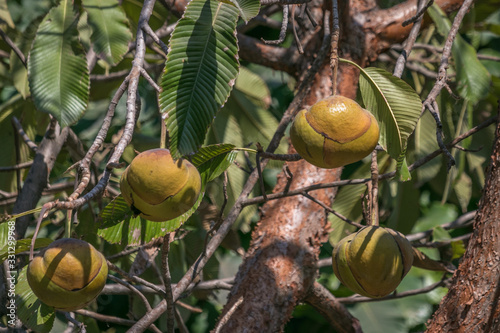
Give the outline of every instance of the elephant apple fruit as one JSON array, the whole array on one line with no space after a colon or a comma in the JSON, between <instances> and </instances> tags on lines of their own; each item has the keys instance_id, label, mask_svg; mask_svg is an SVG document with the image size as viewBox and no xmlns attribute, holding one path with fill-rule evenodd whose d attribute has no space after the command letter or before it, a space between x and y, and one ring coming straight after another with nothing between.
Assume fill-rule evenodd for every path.
<instances>
[{"instance_id":1,"label":"elephant apple fruit","mask_svg":"<svg viewBox=\"0 0 500 333\"><path fill-rule=\"evenodd\" d=\"M353 100L343 96L335 95L322 100L313 105L309 110L301 110L294 119L290 132L291 141L298 154L311 164L323 168L337 168L360 160L372 152L378 143L379 133L379 126L373 114L363 108Z\"/></svg>"},{"instance_id":2,"label":"elephant apple fruit","mask_svg":"<svg viewBox=\"0 0 500 333\"><path fill-rule=\"evenodd\" d=\"M343 284L356 293L373 298L383 297L394 291L411 268L413 261L413 250L411 245L404 235L391 229L377 226L367 226L344 238L334 246L333 255L333 268L335 274Z\"/></svg>"},{"instance_id":3,"label":"elephant apple fruit","mask_svg":"<svg viewBox=\"0 0 500 333\"><path fill-rule=\"evenodd\" d=\"M27 280L34 294L44 303L57 309L65 311L73 311L84 307L95 299L104 288L108 272L108 268L105 257L90 244L82 240L67 238L63 238L53 242L32 259L27 268Z\"/></svg>"}]
</instances>

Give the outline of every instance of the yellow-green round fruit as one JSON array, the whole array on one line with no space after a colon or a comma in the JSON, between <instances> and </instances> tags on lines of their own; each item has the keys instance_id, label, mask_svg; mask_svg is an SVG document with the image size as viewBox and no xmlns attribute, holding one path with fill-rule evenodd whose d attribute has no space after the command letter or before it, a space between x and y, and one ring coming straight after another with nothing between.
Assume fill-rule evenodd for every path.
<instances>
[{"instance_id":1,"label":"yellow-green round fruit","mask_svg":"<svg viewBox=\"0 0 500 333\"><path fill-rule=\"evenodd\" d=\"M141 153L136 156L121 176L120 187L124 199L135 213L148 220L160 222L169 220L178 217L190 209L198 199L201 189L201 177L196 167L187 160L181 159L174 161L168 149L153 149Z\"/></svg>"},{"instance_id":2,"label":"yellow-green round fruit","mask_svg":"<svg viewBox=\"0 0 500 333\"><path fill-rule=\"evenodd\" d=\"M36 256L28 265L27 274L28 283L36 296L46 304L62 311L73 311L84 307L95 299L104 288L108 272L108 267L104 256L90 244L82 240L65 238L53 242Z\"/></svg>"},{"instance_id":3,"label":"yellow-green round fruit","mask_svg":"<svg viewBox=\"0 0 500 333\"><path fill-rule=\"evenodd\" d=\"M361 229L356 233L349 235L336 244L333 251L333 268L335 274L343 284L358 294L373 298L379 298L388 295L394 291L411 268L413 261L413 252L412 247L408 240L400 233L391 229L374 226L368 226Z\"/></svg>"},{"instance_id":4,"label":"yellow-green round fruit","mask_svg":"<svg viewBox=\"0 0 500 333\"><path fill-rule=\"evenodd\" d=\"M323 168L337 168L360 160L372 152L378 143L379 133L379 126L374 116L354 101L346 97L335 95L315 103L309 110L302 110L296 115L290 131L291 141L298 154L311 164Z\"/></svg>"}]
</instances>

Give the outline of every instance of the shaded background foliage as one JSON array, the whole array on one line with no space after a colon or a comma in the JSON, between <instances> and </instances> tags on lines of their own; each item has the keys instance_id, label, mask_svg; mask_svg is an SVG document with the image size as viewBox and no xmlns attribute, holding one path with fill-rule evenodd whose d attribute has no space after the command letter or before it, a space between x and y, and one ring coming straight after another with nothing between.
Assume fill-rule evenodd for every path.
<instances>
[{"instance_id":1,"label":"shaded background foliage","mask_svg":"<svg viewBox=\"0 0 500 333\"><path fill-rule=\"evenodd\" d=\"M99 20L91 11L94 1L75 1L75 11L66 13L74 45L65 45L68 51L42 68L51 74L64 57L86 59L82 50L105 54L91 64L88 97L80 95L81 106L69 102L73 122L58 114L65 107L55 103L50 109L30 94L36 94L38 78L48 75L31 70L32 79L29 86L27 70L5 41L0 39L0 134L0 167L8 167L33 160L34 152L17 139L11 120L16 117L29 138L37 144L41 141L50 120L47 111L70 127L80 141L76 143L68 142L58 156L48 180L53 190L47 189L38 205L57 199L65 200L72 193L76 170L69 168L83 157L82 153L91 145L101 126L110 101L131 67L133 53L130 49L142 5L139 1L125 0L120 3L107 0L117 23L109 24L108 18ZM407 234L433 230L429 242L447 242L445 247L422 249L432 258L450 261L457 265L471 230L470 226L455 230L445 230L442 226L477 208L494 137L494 129L490 127L463 141L461 145L465 150L453 148L451 152L458 164L448 172L446 158L438 157L412 173L412 180L407 182L383 182L380 186L381 223ZM500 12L497 1L479 1L467 15L453 48L449 84L456 97L444 89L438 98L445 137L450 140L495 114L500 88ZM254 147L256 141L267 146L281 117L293 98L297 77L243 60L232 91L218 102L224 105L214 120L210 116L202 127L211 125L202 144L230 143L237 147ZM390 301L348 304L348 310L361 321L364 332L421 332L447 290L441 287L427 293ZM187 220L171 245L169 260L173 283L177 282L202 252L207 232L213 224L224 201L223 193L224 179L223 174L207 184L205 196L197 212ZM429 25L421 32L402 78L423 98L432 90L439 64L440 51L450 26L450 20L434 6L429 11ZM24 54L36 60L38 48L52 42L35 36L45 17L59 1L1 0L0 5L0 26ZM245 208L222 245L204 268L201 280L223 279L234 276L250 243L251 231L259 219L259 206L253 205ZM105 207L118 193L118 181L122 168L112 174L108 190L102 199L91 201L77 211L74 235L91 243L109 257L137 245L128 239L118 243L103 240L102 216ZM132 141L123 154L122 161L129 163L135 155L134 150L141 151L159 146L162 105L158 105L157 91L143 78L139 83L138 94L142 107ZM178 306L180 315L190 332L207 332L214 327L226 300L227 290L194 291L181 301L202 311L192 311ZM146 309L138 298L113 294L110 287L89 308L96 312L117 317L137 319L145 315ZM434 120L426 111L409 139L406 158L408 165L437 149ZM255 164L254 154L242 151L235 154L228 173L226 214L233 205ZM123 97L118 103L105 143L94 158L92 184L98 183L95 175L103 173L108 158L123 131L127 110ZM331 330L329 323L308 304L300 304L295 309L285 332L322 332ZM366 189L365 185L341 186L332 208L357 223L362 220L362 197ZM0 173L0 202L2 213L9 214L27 173L27 168ZM135 251L129 255L109 260L124 270L138 269L144 279L160 284L159 256L146 264L136 258L143 252ZM422 288L440 280L443 274L414 268L399 286L398 292ZM63 226L68 216L64 211L53 211L44 222L38 237L54 239L62 235ZM333 245L348 232L354 230L339 218L329 215L332 228L328 243L323 244L319 259L330 258ZM159 83L165 61L165 51L155 45L146 50L146 68L155 81ZM319 269L319 281L338 297L349 297L353 293L339 283L328 264ZM159 1L155 5L149 24L154 31L168 27L178 19ZM87 326L87 331L126 331L126 326L106 323L77 313L76 318ZM369 163L365 160L345 167L342 174L342 179L370 177ZM278 37L280 27L250 24L245 35L273 39ZM401 46L394 45L370 66L391 71ZM266 167L263 175L265 190L272 191L283 163L273 162ZM49 311L50 315L42 320L54 332L63 331L68 324L63 315ZM396 170L396 161L382 152L378 157L381 173ZM73 81L77 74L84 75L85 69L77 66L59 75ZM113 35L99 36L103 23L115 30ZM146 297L154 305L162 300L161 296L150 293ZM279 10L270 13L269 17L279 23L283 16ZM20 305L19 317L28 318L30 310ZM290 33L282 46L296 47ZM388 8L401 1L381 1L381 6ZM1 245L6 236L5 224L0 224ZM277 152L284 153L289 149L284 139ZM30 225L24 238L32 237L35 228ZM164 330L166 321L162 317L156 325ZM251 195L262 195L257 185ZM163 230L153 233L156 238L165 234ZM169 44L169 36L162 38L164 44ZM182 153L196 150L196 144ZM68 8L72 1L62 1Z\"/></svg>"}]
</instances>

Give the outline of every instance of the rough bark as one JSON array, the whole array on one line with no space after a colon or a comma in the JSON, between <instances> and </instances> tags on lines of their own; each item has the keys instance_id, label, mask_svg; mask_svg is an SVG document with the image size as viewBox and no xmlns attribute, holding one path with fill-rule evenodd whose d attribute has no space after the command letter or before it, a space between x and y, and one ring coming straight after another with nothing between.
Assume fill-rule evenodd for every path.
<instances>
[{"instance_id":1,"label":"rough bark","mask_svg":"<svg viewBox=\"0 0 500 333\"><path fill-rule=\"evenodd\" d=\"M499 304L500 292L500 146L500 122L497 122L496 139L479 208L473 225L474 231L463 259L453 277L452 286L429 323L427 332L500 332L500 308Z\"/></svg>"},{"instance_id":2,"label":"rough bark","mask_svg":"<svg viewBox=\"0 0 500 333\"><path fill-rule=\"evenodd\" d=\"M289 318L297 303L304 298L316 277L316 263L321 243L327 240L325 211L315 203L304 196L271 202L264 206L263 216L252 236L253 241L242 265L239 270L224 313L230 310L238 300L243 299L222 325L220 332L273 332L282 331L285 322L282 318ZM302 160L298 162L289 164L290 170L293 174L292 189L326 181L333 181L339 179L340 169L331 170L319 169ZM317 199L330 205L333 192L329 191L319 191L314 194ZM288 180L281 174L275 191L282 191Z\"/></svg>"}]
</instances>

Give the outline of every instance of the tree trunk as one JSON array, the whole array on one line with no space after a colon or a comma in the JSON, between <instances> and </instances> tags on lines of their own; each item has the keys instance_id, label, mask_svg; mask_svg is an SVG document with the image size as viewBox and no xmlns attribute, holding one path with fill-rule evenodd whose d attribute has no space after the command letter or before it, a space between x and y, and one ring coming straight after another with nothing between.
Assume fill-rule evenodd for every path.
<instances>
[{"instance_id":1,"label":"tree trunk","mask_svg":"<svg viewBox=\"0 0 500 333\"><path fill-rule=\"evenodd\" d=\"M452 285L429 324L427 332L466 332L470 333L477 332L500 332L500 308L499 304L500 292L500 161L500 122L497 122L496 139L482 197L474 223L474 231L463 259L453 277Z\"/></svg>"},{"instance_id":2,"label":"tree trunk","mask_svg":"<svg viewBox=\"0 0 500 333\"><path fill-rule=\"evenodd\" d=\"M303 196L299 196L272 201L264 206L262 218L253 234L253 241L235 280L235 284L222 314L222 318L229 313L225 323L221 319L221 332L275 332L282 331L287 318L291 316L293 310L299 301L303 299L314 282L317 274L316 264L321 243L327 240L325 212L319 205ZM293 175L291 189L297 188L317 183L339 180L340 169L330 170L316 168L302 159L298 162L288 164ZM329 206L331 202L332 190L314 192L315 197ZM276 191L283 191L288 179L281 174Z\"/></svg>"}]
</instances>

